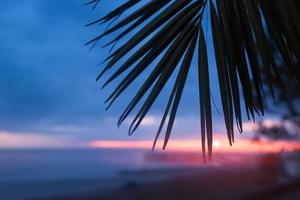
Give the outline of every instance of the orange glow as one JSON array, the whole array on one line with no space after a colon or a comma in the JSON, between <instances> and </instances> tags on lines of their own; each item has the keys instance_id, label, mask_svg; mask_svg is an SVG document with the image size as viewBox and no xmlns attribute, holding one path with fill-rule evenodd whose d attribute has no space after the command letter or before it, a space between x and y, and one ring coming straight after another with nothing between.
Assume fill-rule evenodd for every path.
<instances>
[{"instance_id":1,"label":"orange glow","mask_svg":"<svg viewBox=\"0 0 300 200\"><path fill-rule=\"evenodd\" d=\"M94 148L113 148L111 149L126 148L141 149L145 148L145 149L150 147L151 145L150 141L111 141L101 140L97 140L88 143L88 146Z\"/></svg>"},{"instance_id":2,"label":"orange glow","mask_svg":"<svg viewBox=\"0 0 300 200\"><path fill-rule=\"evenodd\" d=\"M245 153L259 153L263 152L265 153L269 152L270 153L275 152L300 150L300 142L282 141L263 141L255 142L248 139L244 139L240 138L231 147L228 143L226 138L219 137L214 140L213 146L214 152L225 152L232 153L236 152ZM88 142L88 146L94 148L106 148L119 149L123 148L128 149L143 149L150 150L152 147L153 141L149 140L135 141L115 141L98 140L94 141ZM168 145L167 148L168 151L201 151L201 140L171 140ZM162 146L163 141L159 141L157 145L157 149Z\"/></svg>"}]
</instances>

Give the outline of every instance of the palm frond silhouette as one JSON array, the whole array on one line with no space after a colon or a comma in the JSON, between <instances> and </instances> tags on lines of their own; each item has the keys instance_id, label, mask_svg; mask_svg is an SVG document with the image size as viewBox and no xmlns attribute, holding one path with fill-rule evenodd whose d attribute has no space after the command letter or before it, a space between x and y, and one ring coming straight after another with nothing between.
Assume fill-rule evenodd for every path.
<instances>
[{"instance_id":1,"label":"palm frond silhouette","mask_svg":"<svg viewBox=\"0 0 300 200\"><path fill-rule=\"evenodd\" d=\"M208 64L207 37L204 30L203 21L209 20L215 60L225 124L230 145L234 140L234 126L235 122L239 131L243 131L241 103L244 102L247 118L255 118L256 114L264 114L266 103L262 81L262 74L267 78L267 89L273 93L273 83L281 83L281 75L278 70L279 64L286 67L289 72L288 76L300 80L300 70L299 66L300 56L300 12L300 1L296 0L191 0L124 0L124 3L101 18L89 24L88 26L105 23L112 23L109 28L86 44L89 45L94 44L103 37L116 33L116 37L105 46L113 46L122 39L126 41L107 57L105 67L99 75L97 80L112 67L116 69L105 83L103 87L117 79L122 79L106 101L109 108L118 97L157 59L158 62L121 115L118 122L118 126L129 116L146 94L146 99L133 119L129 129L130 135L137 129L177 67L179 69L155 139L153 148L166 123L166 130L164 140L164 149L168 142L189 71L191 67L192 59L197 59L198 77L199 93L199 99L202 146L204 159L208 148L208 157L211 158L212 152L213 130L211 104L209 67L215 67ZM101 0L93 0L87 3L96 6ZM134 36L126 40L126 36L134 31ZM204 13L209 14L209 18L204 18ZM274 48L279 53L275 55ZM121 59L126 57L125 62Z\"/></svg>"}]
</instances>

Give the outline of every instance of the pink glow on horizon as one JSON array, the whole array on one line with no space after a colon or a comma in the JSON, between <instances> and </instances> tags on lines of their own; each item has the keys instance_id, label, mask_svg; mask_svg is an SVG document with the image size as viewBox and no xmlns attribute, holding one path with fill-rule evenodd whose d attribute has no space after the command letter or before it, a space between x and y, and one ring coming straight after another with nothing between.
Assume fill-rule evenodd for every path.
<instances>
[{"instance_id":1,"label":"pink glow on horizon","mask_svg":"<svg viewBox=\"0 0 300 200\"><path fill-rule=\"evenodd\" d=\"M214 140L213 147L213 152L225 152L255 153L259 153L263 152L267 153L285 151L291 151L300 150L300 142L284 141L263 141L255 142L248 139L239 138L233 146L229 146L228 142L226 138L219 137ZM108 140L96 140L88 143L88 146L92 148L99 148L122 149L142 149L149 150L152 148L153 142L152 140L132 141ZM170 151L201 151L201 140L172 140L168 143L167 150ZM159 141L157 145L156 150L161 149L162 141Z\"/></svg>"}]
</instances>

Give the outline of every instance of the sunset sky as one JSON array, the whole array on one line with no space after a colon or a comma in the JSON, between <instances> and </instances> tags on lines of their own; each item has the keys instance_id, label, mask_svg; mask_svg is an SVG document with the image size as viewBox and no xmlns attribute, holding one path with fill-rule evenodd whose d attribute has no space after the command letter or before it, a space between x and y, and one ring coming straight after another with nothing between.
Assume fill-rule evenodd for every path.
<instances>
[{"instance_id":1,"label":"sunset sky","mask_svg":"<svg viewBox=\"0 0 300 200\"><path fill-rule=\"evenodd\" d=\"M111 38L106 38L91 52L83 44L104 30L105 26L87 27L83 26L98 17L102 16L123 0L104 1L93 11L88 7L82 5L86 1L78 0L67 1L57 0L41 0L31 1L21 0L17 2L9 0L1 0L0 22L1 26L0 33L1 43L0 66L0 148L13 147L50 147L73 146L85 144L97 144L90 142L102 140L152 140L160 122L160 116L166 103L169 92L168 88L156 104L137 132L131 138L127 134L129 120L118 130L116 124L120 113L132 97L134 92L139 84L145 77L141 77L116 103L110 110L105 112L104 100L109 94L114 84L104 90L100 90L101 82L96 84L95 79L102 66L100 64L108 54L108 50L99 47ZM188 80L175 124L173 139L196 139L200 138L199 129L198 107L196 77L192 70ZM224 134L225 130L221 114L217 110L221 111L220 100L218 96L218 88L214 80L216 74L212 73L212 94L217 108L213 108L215 133ZM210 56L210 63L214 60Z\"/></svg>"}]
</instances>

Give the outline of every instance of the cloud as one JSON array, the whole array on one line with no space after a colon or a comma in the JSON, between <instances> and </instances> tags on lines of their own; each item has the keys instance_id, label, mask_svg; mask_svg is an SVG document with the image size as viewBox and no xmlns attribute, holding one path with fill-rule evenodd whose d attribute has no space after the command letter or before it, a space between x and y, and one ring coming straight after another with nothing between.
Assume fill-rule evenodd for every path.
<instances>
[{"instance_id":1,"label":"cloud","mask_svg":"<svg viewBox=\"0 0 300 200\"><path fill-rule=\"evenodd\" d=\"M79 142L67 137L63 136L60 137L40 134L36 133L32 133L24 134L8 132L0 132L0 148L6 148L4 149L11 148L71 148L78 147L76 148L83 146Z\"/></svg>"},{"instance_id":2,"label":"cloud","mask_svg":"<svg viewBox=\"0 0 300 200\"><path fill-rule=\"evenodd\" d=\"M61 121L77 123L88 117L92 118L96 116L100 117L99 100L99 94L98 87L94 81L97 69L96 64L96 58L92 57L83 46L88 32L83 26L90 12L83 6L81 1L72 1L72 3L63 1L50 1L43 0L39 1L21 1L16 3L9 1L4 1L2 6L3 10L0 15L0 22L3 27L0 32L0 37L6 39L1 41L0 70L0 119L1 129L11 130L24 128L25 131L39 123Z\"/></svg>"}]
</instances>

